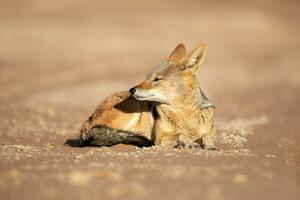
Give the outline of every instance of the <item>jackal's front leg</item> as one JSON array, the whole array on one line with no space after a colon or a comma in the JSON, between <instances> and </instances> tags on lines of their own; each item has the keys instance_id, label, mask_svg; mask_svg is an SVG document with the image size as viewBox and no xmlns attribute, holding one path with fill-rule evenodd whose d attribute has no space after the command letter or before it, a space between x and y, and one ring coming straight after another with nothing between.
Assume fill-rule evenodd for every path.
<instances>
[{"instance_id":1,"label":"jackal's front leg","mask_svg":"<svg viewBox=\"0 0 300 200\"><path fill-rule=\"evenodd\" d=\"M179 140L173 145L173 148L184 149L201 149L201 145L197 143L193 142L189 143L185 143Z\"/></svg>"},{"instance_id":2,"label":"jackal's front leg","mask_svg":"<svg viewBox=\"0 0 300 200\"><path fill-rule=\"evenodd\" d=\"M161 139L156 140L156 145L163 146L161 147L171 148L175 147L178 143L177 140L178 142L178 135L164 135L166 136L159 138Z\"/></svg>"},{"instance_id":3,"label":"jackal's front leg","mask_svg":"<svg viewBox=\"0 0 300 200\"><path fill-rule=\"evenodd\" d=\"M178 138L176 142L172 147L174 148L185 149L201 149L201 145L195 142L189 137L184 134L181 134Z\"/></svg>"},{"instance_id":4,"label":"jackal's front leg","mask_svg":"<svg viewBox=\"0 0 300 200\"><path fill-rule=\"evenodd\" d=\"M200 139L196 140L196 144L197 142L203 149L208 150L218 150L218 149L214 144L213 140L214 130L212 130L212 132L207 133L203 135Z\"/></svg>"}]
</instances>

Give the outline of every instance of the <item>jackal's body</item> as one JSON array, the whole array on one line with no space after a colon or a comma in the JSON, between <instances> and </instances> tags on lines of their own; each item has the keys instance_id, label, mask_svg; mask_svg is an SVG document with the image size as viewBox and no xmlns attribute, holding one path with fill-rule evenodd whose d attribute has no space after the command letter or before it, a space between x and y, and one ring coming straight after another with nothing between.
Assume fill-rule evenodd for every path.
<instances>
[{"instance_id":1,"label":"jackal's body","mask_svg":"<svg viewBox=\"0 0 300 200\"><path fill-rule=\"evenodd\" d=\"M81 131L81 138L83 142L103 146L109 146L120 143L133 144L140 146L149 146L153 144L169 147L173 147L200 146L207 149L214 148L212 141L212 136L214 132L214 105L210 103L201 90L197 79L196 74L205 57L206 53L205 45L200 45L187 56L184 44L179 44L171 54L168 59L150 71L145 80L128 92L123 92L117 93L109 97L99 106L91 117L85 122Z\"/></svg>"}]
</instances>

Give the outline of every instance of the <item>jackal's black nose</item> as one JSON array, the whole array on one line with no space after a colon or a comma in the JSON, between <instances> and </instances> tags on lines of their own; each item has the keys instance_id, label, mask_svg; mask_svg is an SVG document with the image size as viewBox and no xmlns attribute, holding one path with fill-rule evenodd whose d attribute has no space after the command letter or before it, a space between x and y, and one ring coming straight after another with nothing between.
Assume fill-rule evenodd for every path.
<instances>
[{"instance_id":1,"label":"jackal's black nose","mask_svg":"<svg viewBox=\"0 0 300 200\"><path fill-rule=\"evenodd\" d=\"M130 95L135 95L133 94L137 91L136 90L134 87L129 90L129 92L132 94Z\"/></svg>"}]
</instances>

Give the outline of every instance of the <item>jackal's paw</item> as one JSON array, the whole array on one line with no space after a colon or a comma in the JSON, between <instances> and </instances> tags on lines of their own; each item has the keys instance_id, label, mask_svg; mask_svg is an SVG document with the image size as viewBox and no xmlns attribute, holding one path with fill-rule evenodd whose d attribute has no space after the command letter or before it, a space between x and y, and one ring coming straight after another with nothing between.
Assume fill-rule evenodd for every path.
<instances>
[{"instance_id":1,"label":"jackal's paw","mask_svg":"<svg viewBox=\"0 0 300 200\"><path fill-rule=\"evenodd\" d=\"M185 144L181 141L177 140L179 141L175 141L177 142L171 147L181 149L185 147Z\"/></svg>"},{"instance_id":2,"label":"jackal's paw","mask_svg":"<svg viewBox=\"0 0 300 200\"><path fill-rule=\"evenodd\" d=\"M185 147L187 149L201 149L201 145L197 143L188 143L190 144L186 144Z\"/></svg>"},{"instance_id":3,"label":"jackal's paw","mask_svg":"<svg viewBox=\"0 0 300 200\"><path fill-rule=\"evenodd\" d=\"M208 150L215 151L220 150L214 145L204 145L203 148L204 150Z\"/></svg>"},{"instance_id":4,"label":"jackal's paw","mask_svg":"<svg viewBox=\"0 0 300 200\"><path fill-rule=\"evenodd\" d=\"M191 143L185 144L185 143L181 141L177 141L173 146L173 148L184 149L202 149L201 145L197 143Z\"/></svg>"}]
</instances>

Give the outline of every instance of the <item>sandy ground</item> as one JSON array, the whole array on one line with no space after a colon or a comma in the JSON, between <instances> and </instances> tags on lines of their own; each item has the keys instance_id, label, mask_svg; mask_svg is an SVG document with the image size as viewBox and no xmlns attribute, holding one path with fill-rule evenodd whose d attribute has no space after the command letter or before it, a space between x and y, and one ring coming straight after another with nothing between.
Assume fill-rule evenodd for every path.
<instances>
[{"instance_id":1,"label":"sandy ground","mask_svg":"<svg viewBox=\"0 0 300 200\"><path fill-rule=\"evenodd\" d=\"M185 199L231 199L300 199L300 150L299 146L300 98L300 43L299 36L300 6L299 1L221 1L187 1L181 2L144 0L100 2L96 1L71 1L51 0L10 1L1 1L0 16L0 199ZM185 42L190 49L202 41L208 45L208 57L199 75L200 85L217 107L217 133L216 142L220 150L213 152L206 151L168 150L157 147L143 148L121 145L110 148L79 148L63 145L67 139L76 138L81 124L104 98L114 92L124 90L144 79L146 72L165 58L179 42Z\"/></svg>"}]
</instances>

